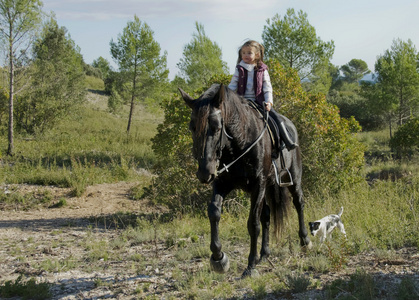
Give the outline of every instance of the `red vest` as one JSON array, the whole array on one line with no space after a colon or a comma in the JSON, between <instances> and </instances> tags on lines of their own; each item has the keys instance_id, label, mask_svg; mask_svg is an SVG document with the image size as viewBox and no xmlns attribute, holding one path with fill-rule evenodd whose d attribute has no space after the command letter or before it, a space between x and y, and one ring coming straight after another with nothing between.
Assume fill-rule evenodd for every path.
<instances>
[{"instance_id":1,"label":"red vest","mask_svg":"<svg viewBox=\"0 0 419 300\"><path fill-rule=\"evenodd\" d=\"M268 69L266 65L262 63L258 66L257 70L255 67L253 83L255 94L255 100L259 105L263 106L264 99L263 86L263 72ZM246 89L248 77L248 71L242 66L237 64L237 68L239 73L239 77L237 93L240 95L244 96Z\"/></svg>"}]
</instances>

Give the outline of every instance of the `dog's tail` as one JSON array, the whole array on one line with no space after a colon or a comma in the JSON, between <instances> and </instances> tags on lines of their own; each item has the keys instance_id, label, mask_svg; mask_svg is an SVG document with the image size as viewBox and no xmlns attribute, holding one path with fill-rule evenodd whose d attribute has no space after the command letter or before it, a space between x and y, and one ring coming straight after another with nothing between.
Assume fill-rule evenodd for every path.
<instances>
[{"instance_id":1,"label":"dog's tail","mask_svg":"<svg viewBox=\"0 0 419 300\"><path fill-rule=\"evenodd\" d=\"M343 207L342 205L340 212L339 211L338 215L340 218L343 212Z\"/></svg>"}]
</instances>

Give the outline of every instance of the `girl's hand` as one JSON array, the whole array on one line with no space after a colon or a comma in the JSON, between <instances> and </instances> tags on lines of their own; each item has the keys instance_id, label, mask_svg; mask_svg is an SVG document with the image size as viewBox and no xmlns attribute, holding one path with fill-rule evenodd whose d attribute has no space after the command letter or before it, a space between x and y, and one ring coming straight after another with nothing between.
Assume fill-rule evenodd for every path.
<instances>
[{"instance_id":1,"label":"girl's hand","mask_svg":"<svg viewBox=\"0 0 419 300\"><path fill-rule=\"evenodd\" d=\"M265 102L265 109L268 111L270 111L272 107L272 104L269 102Z\"/></svg>"}]
</instances>

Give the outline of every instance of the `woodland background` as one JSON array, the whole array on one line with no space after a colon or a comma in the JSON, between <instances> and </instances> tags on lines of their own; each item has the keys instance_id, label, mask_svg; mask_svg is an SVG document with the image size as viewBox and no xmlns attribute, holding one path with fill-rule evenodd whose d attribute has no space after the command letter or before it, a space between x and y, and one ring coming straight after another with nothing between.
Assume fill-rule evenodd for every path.
<instances>
[{"instance_id":1,"label":"woodland background","mask_svg":"<svg viewBox=\"0 0 419 300\"><path fill-rule=\"evenodd\" d=\"M220 47L205 34L204 26L196 21L191 41L186 44L178 65L180 74L170 81L166 64L166 53L162 53L150 27L135 16L109 45L116 69L106 59L99 57L90 65L85 63L78 47L71 39L70 34L55 18L44 14L41 1L31 0L2 1L0 5L0 35L6 60L0 69L0 185L0 203L2 210L30 210L37 207L66 206L68 199L24 194L13 190L13 185L54 186L69 189L68 197L82 197L90 185L120 182L136 182L129 195L132 201L148 200L154 206L169 209L172 222L190 218L200 220L205 214L211 187L200 184L195 178L196 164L191 155L191 139L188 126L190 112L177 92L178 86L197 97L213 83L228 83L230 78ZM417 164L419 139L419 55L413 42L396 39L383 54L378 53L374 71L370 71L363 60L356 57L343 66L335 66L330 63L334 50L334 41L321 41L304 12L290 9L282 16L278 14L269 19L262 33L265 55L274 89L274 107L295 123L300 134L304 168L303 186L307 204L307 218L316 219L345 207L345 226L351 229L351 235L345 244L340 240L330 244L329 251L319 249L312 255L325 259L324 271L329 272L345 266L345 259L367 251L395 251L407 247L417 249L419 241L417 221L419 176ZM225 204L225 218L232 223L245 221L248 208L247 195L236 191ZM168 248L191 246L177 236L164 238ZM147 228L163 228L168 220L154 216L149 221ZM295 221L292 216L285 236L297 240ZM1 291L5 293L7 286L27 287L31 282L5 281ZM195 236L208 242L207 231L197 229L196 233L188 232L188 238ZM417 278L406 280L410 293L418 293ZM298 273L296 280L301 283L308 278ZM274 288L263 285L262 296ZM247 233L240 231L238 241L243 242ZM295 266L293 272L302 271L305 267ZM189 289L184 286L176 286L183 293ZM234 289L229 292L225 297L234 297ZM309 278L306 288L314 288ZM155 235L148 242L159 240ZM359 296L356 290L347 292Z\"/></svg>"}]
</instances>

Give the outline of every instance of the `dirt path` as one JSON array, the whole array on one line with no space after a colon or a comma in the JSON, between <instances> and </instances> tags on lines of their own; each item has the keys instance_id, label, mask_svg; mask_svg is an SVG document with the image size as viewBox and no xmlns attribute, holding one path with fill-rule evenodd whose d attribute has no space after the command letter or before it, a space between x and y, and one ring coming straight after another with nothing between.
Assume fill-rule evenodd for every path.
<instances>
[{"instance_id":1,"label":"dirt path","mask_svg":"<svg viewBox=\"0 0 419 300\"><path fill-rule=\"evenodd\" d=\"M0 285L9 280L15 280L20 274L35 278L40 282L47 282L51 284L52 299L140 299L145 298L170 299L183 298L189 293L179 288L179 279L202 268L208 263L205 259L193 259L184 264L180 264L173 250L162 241L150 242L131 242L128 247L121 237L123 231L98 224L92 223L92 219L121 212L132 212L138 214L155 212L161 210L143 201L134 201L129 199L129 190L136 184L122 182L114 184L102 184L89 187L81 198L68 198L69 190L53 187L42 187L23 185L17 187L20 193L43 192L46 188L55 200L65 196L68 205L61 208L41 208L28 211L0 211ZM338 272L322 273L309 272L308 276L323 284L342 278L347 278L361 268L374 276L375 280L380 283L382 300L388 298L404 276L410 276L419 285L419 255L416 248L399 249L392 257L379 257L373 253L366 253L350 257L345 269ZM322 296L324 291L320 288L296 295L290 293L279 296L268 292L265 299L314 299ZM237 274L232 274L225 278L236 289L235 296L241 298L252 299L253 292L247 288L241 288L237 280ZM275 272L276 266L283 264L274 257L261 268L267 272ZM235 255L241 263L241 258L246 256L246 246L232 252L233 260ZM1 186L3 190L12 190L10 186ZM214 282L214 288L223 282Z\"/></svg>"},{"instance_id":2,"label":"dirt path","mask_svg":"<svg viewBox=\"0 0 419 300\"><path fill-rule=\"evenodd\" d=\"M49 191L54 199L66 198L67 205L59 209L43 209L27 211L0 211L0 216L3 221L10 220L19 220L23 221L30 220L78 218L85 218L102 214L114 213L121 210L131 210L135 211L141 208L140 203L129 199L129 191L136 183L119 182L115 184L100 184L88 187L83 196L78 198L73 197L69 199L68 195L71 189L53 187L49 187L26 185L21 185L15 186L12 188L22 194ZM12 186L8 186L6 190L11 190Z\"/></svg>"},{"instance_id":3,"label":"dirt path","mask_svg":"<svg viewBox=\"0 0 419 300\"><path fill-rule=\"evenodd\" d=\"M122 261L113 264L112 268L106 273L93 270L86 273L86 266L82 265L78 268L66 267L72 263L88 263L84 257L88 241L80 242L88 239L94 241L109 241L114 239L120 231L114 230L108 230L101 224L92 224L92 220L119 212L129 212L141 214L152 212L156 208L143 201L134 201L129 199L129 191L136 183L119 182L115 184L101 184L89 187L82 197L76 198L68 197L69 189L53 187L43 187L27 185L2 186L3 191L19 192L21 194L47 192L54 199L65 198L67 203L66 207L56 208L42 208L25 211L0 211L0 283L10 280L15 280L21 274L31 277L35 276L39 282L52 282L53 299L80 299L95 298L124 299L124 292L121 290L116 297L111 296L110 285L107 281L115 281L115 277L121 276L115 284L121 288L126 284L130 285L135 289L137 283L143 280L142 276L138 276L135 272L126 272L126 264ZM92 269L104 269L92 264ZM60 271L60 269L72 269L67 271ZM47 272L39 270L48 268Z\"/></svg>"}]
</instances>

